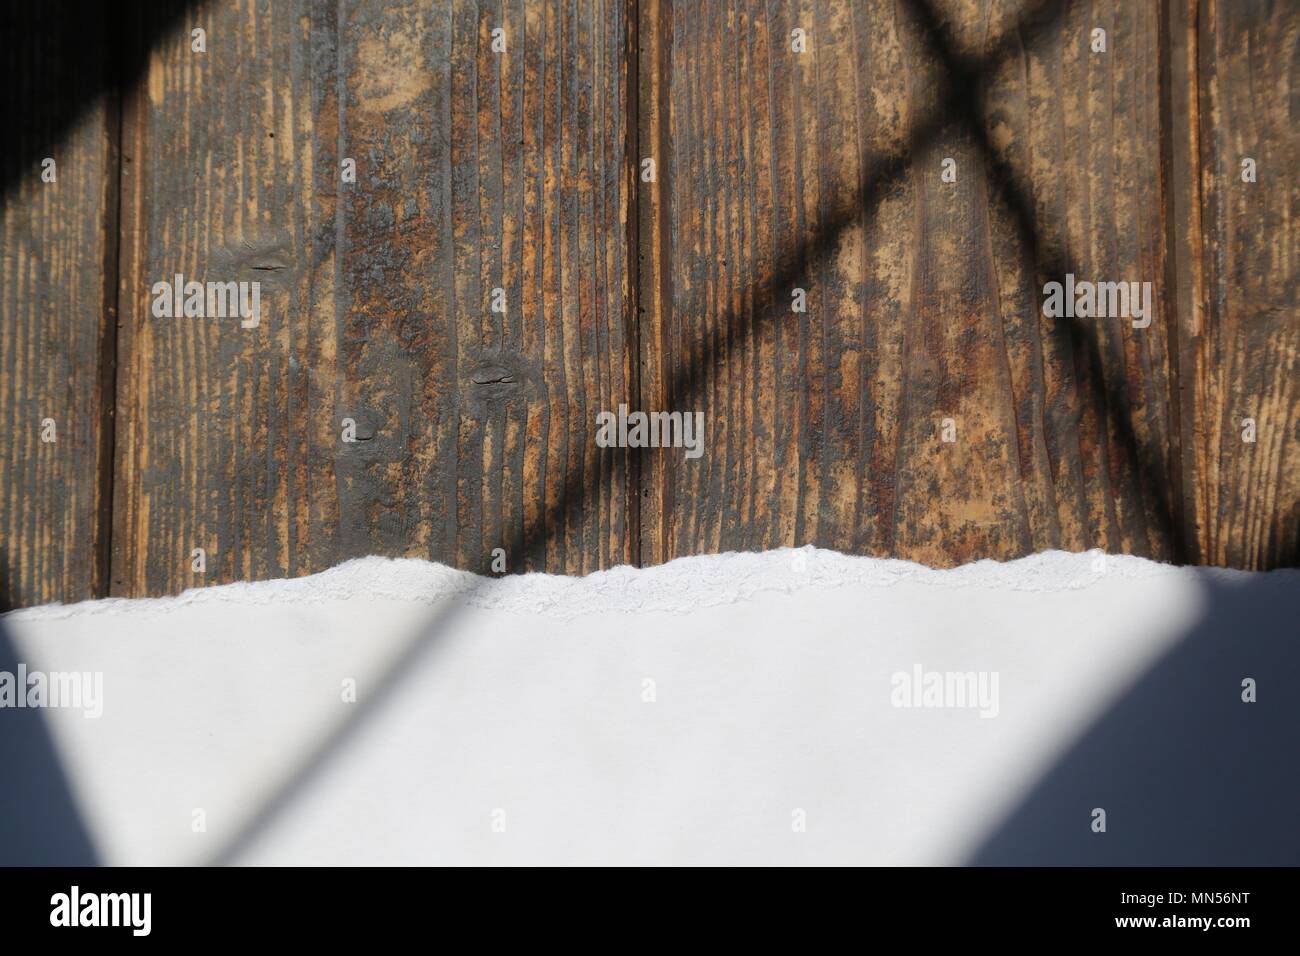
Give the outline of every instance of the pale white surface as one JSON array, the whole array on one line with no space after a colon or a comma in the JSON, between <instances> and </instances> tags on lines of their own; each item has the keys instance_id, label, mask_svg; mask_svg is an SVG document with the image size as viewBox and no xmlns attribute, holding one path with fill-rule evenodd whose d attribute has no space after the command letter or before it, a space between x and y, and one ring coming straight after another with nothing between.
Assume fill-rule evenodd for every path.
<instances>
[{"instance_id":1,"label":"pale white surface","mask_svg":"<svg viewBox=\"0 0 1300 956\"><path fill-rule=\"evenodd\" d=\"M3 619L21 657L32 669L104 671L104 714L98 721L55 709L44 713L100 855L108 863L199 863L211 861L315 748L358 713L365 717L249 841L235 844L240 863L960 863L1060 752L1184 633L1202 611L1198 573L1134 559L1053 552L1005 564L985 562L949 571L807 549L684 559L644 571L621 569L578 579L545 576L484 580L424 562L365 558L308 579L205 589L163 601L109 601L12 613ZM906 710L891 706L891 675L918 665L929 671L997 671L1000 713L984 720L975 709ZM361 703L343 703L341 685L355 678ZM206 811L207 833L191 832L193 809ZM806 833L791 829L795 809L806 812ZM492 832L496 809L505 811L506 832ZM656 701L643 702L645 679L654 680Z\"/></svg>"}]
</instances>

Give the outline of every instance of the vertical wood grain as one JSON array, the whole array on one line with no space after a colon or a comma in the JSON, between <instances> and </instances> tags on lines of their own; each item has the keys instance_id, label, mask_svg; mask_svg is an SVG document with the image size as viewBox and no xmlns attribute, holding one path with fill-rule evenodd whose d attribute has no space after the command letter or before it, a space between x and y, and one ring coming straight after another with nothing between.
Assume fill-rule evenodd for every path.
<instances>
[{"instance_id":1,"label":"vertical wood grain","mask_svg":"<svg viewBox=\"0 0 1300 956\"><path fill-rule=\"evenodd\" d=\"M105 570L103 508L112 392L104 389L115 306L114 281L117 218L116 113L111 46L101 40L116 28L107 8L52 2L0 4L0 37L6 38L0 118L4 139L0 229L0 497L0 604L15 606L92 598L100 592ZM56 181L42 182L42 160L54 159ZM52 420L56 442L42 442L42 421Z\"/></svg>"},{"instance_id":2,"label":"vertical wood grain","mask_svg":"<svg viewBox=\"0 0 1300 956\"><path fill-rule=\"evenodd\" d=\"M291 437L311 420L302 402L312 327L303 297L315 237L309 230L311 152L303 137L312 126L302 20L289 5L214 3L200 7L150 49L144 74L124 94L122 235L113 579L113 593L132 596L175 592L194 584L295 574L311 553L296 514L320 490ZM189 281L260 281L263 317L256 329L242 329L237 319L153 317L151 285L180 273ZM198 547L206 552L206 573L191 571L191 552ZM205 30L207 52L191 51L193 29ZM140 33L145 11L134 11L134 31Z\"/></svg>"},{"instance_id":3,"label":"vertical wood grain","mask_svg":"<svg viewBox=\"0 0 1300 956\"><path fill-rule=\"evenodd\" d=\"M202 583L303 574L364 554L419 555L486 572L493 547L505 547L508 566L578 573L631 560L626 452L604 453L591 441L595 412L629 400L627 220L630 181L626 164L627 26L622 2L458 2L399 9L380 2L222 2L209 3L192 25L207 29L208 53L191 53L187 29L155 49L130 127L133 164L124 195L124 344L120 389L115 588L123 594L163 593ZM266 316L255 331L213 319L154 319L149 313L148 286L179 271L198 279L261 279ZM208 548L207 574L190 572L191 548ZM357 183L340 182L339 163L356 160ZM340 441L343 418L356 421L358 442ZM506 313L490 311L493 288L505 289ZM490 49L497 27L505 29L505 52Z\"/></svg>"},{"instance_id":4,"label":"vertical wood grain","mask_svg":"<svg viewBox=\"0 0 1300 956\"><path fill-rule=\"evenodd\" d=\"M669 377L679 362L669 339L667 319L672 293L673 236L670 223L674 167L670 131L673 103L670 94L670 52L673 23L672 0L637 0L637 151L634 160L637 173L636 259L637 392L643 412L669 408ZM663 535L675 506L665 455L643 449L636 453L639 533L638 563L654 564L666 560ZM652 182L642 181L641 160L653 159L656 175Z\"/></svg>"},{"instance_id":5,"label":"vertical wood grain","mask_svg":"<svg viewBox=\"0 0 1300 956\"><path fill-rule=\"evenodd\" d=\"M508 568L577 572L697 553L806 543L943 565L1054 548L1106 550L1254 569L1300 561L1300 420L1296 408L1296 88L1300 19L1284 1L796 0L480 0L397 10L375 0L217 0L76 14L120 46L82 42L62 5L3 5L6 33L38 38L11 51L0 238L1 361L0 552L6 601L17 605L91 597L110 586L119 595L172 593L192 585L306 574L363 554L419 555L486 572L493 547L505 548ZM1120 320L1043 318L1042 285L1070 270L1080 279L1153 282L1157 314L1145 331ZM598 449L594 415L625 403L647 410L705 411L706 455L690 462L680 449ZM178 273L200 281L260 281L265 315L256 330L232 320L152 317L150 285ZM39 182L42 155L59 160L57 184ZM56 420L58 444L39 442L44 417ZM1258 161L1258 182L1240 181L1244 156ZM192 548L207 550L207 572L190 571ZM118 95L123 100L120 184L116 149ZM356 160L357 183L341 182L342 158ZM207 52L190 51L192 28L206 30ZM1107 52L1088 49L1096 27L1107 30ZM640 159L655 159L655 181L639 181ZM342 419L356 421L358 442L341 442ZM806 289L808 312L790 310L794 288ZM805 30L807 53L791 51L792 29ZM1257 442L1242 442L1243 419L1256 419ZM956 161L957 183L941 179L944 158Z\"/></svg>"},{"instance_id":6,"label":"vertical wood grain","mask_svg":"<svg viewBox=\"0 0 1300 956\"><path fill-rule=\"evenodd\" d=\"M1196 421L1194 497L1198 558L1205 563L1253 569L1300 563L1300 375L1296 374L1300 334L1300 191L1296 176L1300 163L1300 7L1291 2L1201 0L1198 20L1201 190L1206 298L1202 322L1194 341L1193 389ZM1248 157L1257 161L1257 182L1242 182L1242 160ZM1256 441L1243 441L1246 418L1256 420Z\"/></svg>"},{"instance_id":7,"label":"vertical wood grain","mask_svg":"<svg viewBox=\"0 0 1300 956\"><path fill-rule=\"evenodd\" d=\"M708 452L697 462L660 450L664 500L676 502L647 533L661 560L685 553L804 544L950 565L982 557L1006 558L1047 548L1104 549L1171 558L1176 532L1165 485L1171 480L1168 346L1160 288L1163 263L1159 172L1158 11L1154 5L997 2L857 4L826 0L773 4L712 0L673 6L670 62L672 283L660 360L677 362L668 396L674 408L706 412ZM1123 320L1048 320L1041 315L1042 284L1069 268L1082 279L1152 281L1158 310L1149 330L1134 330ZM1108 53L1091 54L1087 40L1094 25L1108 30ZM978 64L969 78L941 60L935 27L959 68ZM807 290L808 312L790 310L795 287ZM957 161L957 183L941 181L944 158ZM792 52L791 30L807 34L807 53ZM955 423L957 442L940 441L945 418ZM1014 184L1014 202L998 181Z\"/></svg>"}]
</instances>

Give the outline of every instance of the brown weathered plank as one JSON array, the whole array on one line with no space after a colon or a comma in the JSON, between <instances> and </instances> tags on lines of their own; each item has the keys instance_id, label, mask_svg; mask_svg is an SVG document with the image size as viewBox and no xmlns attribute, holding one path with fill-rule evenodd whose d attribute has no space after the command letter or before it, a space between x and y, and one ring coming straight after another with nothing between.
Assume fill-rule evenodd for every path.
<instances>
[{"instance_id":1,"label":"brown weathered plank","mask_svg":"<svg viewBox=\"0 0 1300 956\"><path fill-rule=\"evenodd\" d=\"M105 571L101 515L111 419L106 418L104 374L109 373L116 239L116 118L109 45L96 41L112 28L108 8L53 2L0 4L0 36L5 39L0 125L4 138L0 231L0 428L5 438L0 456L0 605L16 606L91 598L100 591ZM42 181L43 159L54 159L53 182ZM43 421L52 423L51 442L43 441Z\"/></svg>"},{"instance_id":2,"label":"brown weathered plank","mask_svg":"<svg viewBox=\"0 0 1300 956\"><path fill-rule=\"evenodd\" d=\"M380 4L230 2L129 22L123 34L149 44L164 22L179 27L149 57L137 84L134 47L113 67L57 29L61 7L6 6L8 32L46 38L14 47L3 214L3 418L10 440L0 464L0 528L10 601L87 598L103 583L111 383L114 186L112 101L93 95L119 68L127 77L114 591L160 594L197 583L306 573L364 553L425 555L485 570L491 548L505 546L509 567L575 571L687 553L804 543L941 563L1087 546L1251 568L1296 563L1300 516L1295 385L1295 209L1293 107L1296 13L1281 3L1072 4L1050 0L707 2L560 0L393 11ZM592 441L594 412L638 405L706 411L708 452L696 463L671 450L602 452ZM1147 331L1113 320L1046 320L1041 285L1068 270L1083 278L1155 282L1158 313ZM256 331L227 320L152 318L148 286L179 271L194 279L261 281L267 317ZM40 184L37 151L60 157L58 184ZM948 82L953 70L989 84L979 101ZM632 188L636 160L649 156L659 175ZM56 419L59 444L39 443L42 417ZM207 573L190 573L192 547L208 550ZM1244 156L1258 160L1259 182L1239 181ZM1105 55L1087 49L1095 26L1108 30ZM190 52L193 26L207 29L208 52ZM340 182L342 157L357 160L358 182ZM794 287L807 289L808 313L789 311ZM356 420L359 442L340 442L342 418ZM807 31L807 53L790 51L792 28ZM941 181L942 158L957 161L958 182ZM488 308L495 287L507 292L504 316ZM1256 418L1257 442L1241 441L1243 418ZM958 441L940 441L942 419L953 418ZM506 52L491 51L494 27L506 29Z\"/></svg>"},{"instance_id":3,"label":"brown weathered plank","mask_svg":"<svg viewBox=\"0 0 1300 956\"><path fill-rule=\"evenodd\" d=\"M163 593L198 583L304 574L361 554L418 555L487 571L492 547L504 546L512 571L528 566L577 573L630 560L632 532L627 519L627 454L602 454L590 439L595 412L629 400L627 220L630 171L626 161L627 27L623 2L450 3L398 9L383 3L275 2L207 4L192 25L207 29L207 54L192 54L187 34L158 47L127 119L129 170L124 191L124 301L114 588L124 594ZM262 280L266 316L254 331L226 319L153 319L148 288L178 271L200 280ZM207 548L207 574L190 571L194 547ZM356 183L340 182L340 162L356 160ZM505 315L490 311L493 288L506 290ZM355 420L358 442L342 443L342 419ZM496 27L505 29L505 53L490 48Z\"/></svg>"},{"instance_id":4,"label":"brown weathered plank","mask_svg":"<svg viewBox=\"0 0 1300 956\"><path fill-rule=\"evenodd\" d=\"M668 380L678 361L666 336L668 328L665 318L672 295L672 235L670 224L673 161L669 131L671 108L669 85L671 36L673 28L671 0L641 0L637 3L636 92L636 219L633 237L637 270L635 287L636 389L643 412L669 409ZM638 523L637 563L653 563L664 560L659 535L675 507L664 454L643 450L633 458L637 481L634 505ZM647 182L642 171L642 159L655 160L654 180Z\"/></svg>"},{"instance_id":5,"label":"brown weathered plank","mask_svg":"<svg viewBox=\"0 0 1300 956\"><path fill-rule=\"evenodd\" d=\"M1158 22L1156 5L992 2L855 4L833 0L784 4L715 0L674 6L668 63L670 294L663 307L660 349L661 401L707 414L708 453L695 463L672 451L652 453L663 475L644 533L647 558L806 543L946 565L982 557L1005 558L1046 548L1103 548L1165 558L1176 554L1176 519L1167 491L1173 476L1168 344L1160 288L1163 255L1159 176ZM1118 319L1048 320L1041 315L1042 284L1071 268L1081 279L1152 281L1158 310L1145 331ZM1108 52L1093 54L1087 44L1094 25L1107 29ZM973 70L988 83L984 100L969 98ZM795 287L807 290L807 313L790 310ZM806 31L807 53L793 53L791 30ZM942 161L956 160L957 182L942 182ZM956 443L941 441L944 418L954 419Z\"/></svg>"},{"instance_id":6,"label":"brown weathered plank","mask_svg":"<svg viewBox=\"0 0 1300 956\"><path fill-rule=\"evenodd\" d=\"M1192 344L1194 359L1190 387L1196 418L1194 487L1196 560L1246 569L1300 564L1300 378L1297 374L1300 329L1300 187L1295 174L1300 165L1300 7L1290 2L1204 0L1199 11L1200 171L1206 297ZM1256 182L1242 182L1242 161L1256 160ZM1255 441L1245 442L1246 419L1255 419Z\"/></svg>"},{"instance_id":7,"label":"brown weathered plank","mask_svg":"<svg viewBox=\"0 0 1300 956\"><path fill-rule=\"evenodd\" d=\"M1176 479L1170 486L1171 507L1177 527L1182 529L1182 558L1193 563L1200 561L1193 490L1195 471L1195 390L1190 386L1194 378L1194 341L1203 321L1204 292L1199 171L1199 105L1197 59L1197 0L1171 0L1161 5L1161 107L1162 111L1161 172L1165 226L1164 296L1167 320L1166 337L1170 344L1170 397L1175 417L1171 446L1171 470Z\"/></svg>"},{"instance_id":8,"label":"brown weathered plank","mask_svg":"<svg viewBox=\"0 0 1300 956\"><path fill-rule=\"evenodd\" d=\"M1019 231L1033 227L1036 270L1032 302L1041 309L1043 281L1069 271L1087 280L1151 282L1153 314L1146 329L1122 318L1046 320L1037 312L1037 328L1008 317L1007 332L1013 372L1022 474L1035 473L1034 481L1022 481L1031 502L1029 548L1095 546L1168 560L1183 556L1178 504L1178 418L1171 391L1173 329L1163 277L1165 259L1160 170L1160 24L1157 4L1108 3L1051 6L1030 25L1035 34L1014 46L990 131L1014 178L1025 181L1036 210ZM1091 50L1092 30L1106 30L1106 53ZM1011 301L1008 280L1003 277L1003 303Z\"/></svg>"}]
</instances>

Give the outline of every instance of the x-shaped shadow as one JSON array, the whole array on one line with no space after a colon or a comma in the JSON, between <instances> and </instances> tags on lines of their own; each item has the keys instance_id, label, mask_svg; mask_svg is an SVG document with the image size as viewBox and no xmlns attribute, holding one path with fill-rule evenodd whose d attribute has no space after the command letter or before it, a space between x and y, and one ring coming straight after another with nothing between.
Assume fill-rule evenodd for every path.
<instances>
[{"instance_id":1,"label":"x-shaped shadow","mask_svg":"<svg viewBox=\"0 0 1300 956\"><path fill-rule=\"evenodd\" d=\"M981 58L972 58L961 52L950 28L929 0L903 0L926 48L944 70L943 90L935 110L912 125L903 147L879 160L861 179L856 204L818 224L816 238L774 271L772 289L787 289L834 248L839 235L868 215L908 172L915 156L928 144L957 128L967 131L983 155L998 202L1012 218L1037 267L1037 275L1059 278L1074 270L1065 251L1054 248L1042 238L1030 196L1011 169L999 160L984 124L981 105L988 77L1021 46L1030 46L1057 23L1074 0L1033 0ZM301 793L309 788L391 692L421 659L440 645L434 638L448 630L464 604L450 597L335 726L330 729L210 860L217 865L235 862ZM1101 349L1088 328L1076 319L1062 319L1050 328L1052 335L1064 337L1073 353L1084 357L1084 377L1089 395L1147 492L1155 496L1155 511L1174 543L1176 557L1184 554L1181 530L1173 512L1158 450L1143 447L1129 417L1124 381L1104 382ZM696 407L709 369L723 366L741 344L778 316L771 308L751 323L743 323L730 311L719 324L735 334L702 340L666 385L675 408ZM517 568L539 564L554 536L572 528L589 495L579 470L567 477L561 496L541 512L541 519L522 529L512 561ZM618 449L602 449L604 474L613 474ZM477 572L488 572L485 557Z\"/></svg>"},{"instance_id":2,"label":"x-shaped shadow","mask_svg":"<svg viewBox=\"0 0 1300 956\"><path fill-rule=\"evenodd\" d=\"M804 281L812 265L831 254L843 233L868 216L908 172L914 159L928 144L963 132L970 136L982 156L999 209L1009 216L1029 254L1039 280L1062 280L1067 272L1079 273L1065 250L1053 246L1038 225L1032 197L1008 165L1002 162L989 138L982 107L989 76L1022 45L1028 47L1061 19L1073 0L1039 0L1030 4L1007 30L990 45L987 55L975 59L963 53L946 23L929 0L901 0L919 31L925 49L942 68L943 85L938 108L912 127L903 148L881 159L860 182L858 201L819 223L815 240L779 266L771 280L771 288L784 292ZM1158 534L1170 542L1174 561L1186 561L1185 533L1167 487L1171 479L1162 466L1164 458L1159 448L1144 447L1133 425L1126 382L1121 374L1107 381L1101 349L1092 327L1076 318L1061 318L1045 324L1060 351L1075 357L1078 384L1119 449L1131 473L1138 476L1137 494L1150 493ZM785 317L770 306L752 326L731 310L717 322L731 334L701 337L687 362L672 375L667 390L675 409L702 407L708 371L725 366L762 326Z\"/></svg>"}]
</instances>

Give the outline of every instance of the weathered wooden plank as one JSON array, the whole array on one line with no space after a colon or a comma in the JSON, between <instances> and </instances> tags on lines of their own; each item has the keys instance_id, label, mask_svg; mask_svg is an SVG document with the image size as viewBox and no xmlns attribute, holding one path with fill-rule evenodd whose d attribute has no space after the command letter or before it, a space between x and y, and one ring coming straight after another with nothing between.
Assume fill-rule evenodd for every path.
<instances>
[{"instance_id":1,"label":"weathered wooden plank","mask_svg":"<svg viewBox=\"0 0 1300 956\"><path fill-rule=\"evenodd\" d=\"M301 296L314 250L302 191L312 172L310 140L311 105L300 12L285 5L219 3L202 6L151 49L144 75L124 93L121 295L112 591L130 596L171 592L207 582L292 574L309 543L299 538L301 508L319 488L303 465L301 444L290 439L311 420L303 402L311 326ZM254 329L235 318L156 317L153 287L180 274L186 282L260 282L262 316ZM195 571L194 549L203 549L205 571ZM138 34L143 15L135 12L132 30ZM201 52L192 30L204 30Z\"/></svg>"},{"instance_id":2,"label":"weathered wooden plank","mask_svg":"<svg viewBox=\"0 0 1300 956\"><path fill-rule=\"evenodd\" d=\"M1179 504L1179 416L1173 393L1177 331L1163 277L1166 257L1161 178L1160 20L1158 4L1049 4L1012 35L1016 38L990 104L989 135L1012 183L1020 182L1030 213L1014 215L1017 237L996 250L1015 398L1022 483L1031 506L1028 549L1098 547L1169 560L1184 557ZM1150 282L1151 314L1141 321L1116 318L1042 319L1043 281L1060 280L1066 271L1091 282ZM1037 278L1029 285L1036 319L1027 323L1028 303L1017 313L1009 303L1024 302L1023 279L1017 283L1015 249L1031 249ZM1019 5L1005 4L1002 10L1011 15Z\"/></svg>"},{"instance_id":3,"label":"weathered wooden plank","mask_svg":"<svg viewBox=\"0 0 1300 956\"><path fill-rule=\"evenodd\" d=\"M207 30L207 53L192 53L188 36L174 36L156 50L128 121L131 164L124 192L124 329L114 584L119 594L163 593L198 583L304 574L361 554L419 555L488 571L491 549L504 546L511 571L531 566L576 573L631 560L627 452L602 453L591 440L595 412L631 400L628 301L627 21L623 2L450 3L398 9L383 3L230 2L207 4L192 25ZM150 285L179 271L201 280L260 280L266 314L255 330L221 319L158 319L150 315ZM207 549L206 574L190 571L194 547ZM356 183L341 180L341 163L355 160ZM505 313L492 312L493 289L504 289ZM345 418L355 423L356 442L341 441ZM503 30L504 52L492 49L496 29Z\"/></svg>"},{"instance_id":4,"label":"weathered wooden plank","mask_svg":"<svg viewBox=\"0 0 1300 956\"><path fill-rule=\"evenodd\" d=\"M673 26L671 0L638 0L635 36L636 94L636 220L631 238L635 253L635 390L644 411L669 409L668 381L679 362L666 335L672 277L671 187L674 164L671 149L670 49ZM640 451L633 458L637 494L632 503L638 526L637 563L653 563L664 560L661 536L675 507L664 454ZM643 160L653 161L653 177L643 172Z\"/></svg>"},{"instance_id":5,"label":"weathered wooden plank","mask_svg":"<svg viewBox=\"0 0 1300 956\"><path fill-rule=\"evenodd\" d=\"M100 592L106 577L106 523L101 521L112 422L105 412L111 405L111 328L115 320L116 188L116 113L110 45L97 41L113 27L108 8L60 2L38 3L0 3L0 36L5 39L0 127L4 132L0 206L0 425L4 438L0 459L0 603L7 607L91 598Z\"/></svg>"},{"instance_id":6,"label":"weathered wooden plank","mask_svg":"<svg viewBox=\"0 0 1300 956\"><path fill-rule=\"evenodd\" d=\"M1195 439L1194 340L1202 324L1205 279L1202 253L1199 160L1200 107L1197 77L1197 0L1171 0L1161 5L1161 102L1163 129L1161 139L1161 177L1165 224L1164 299L1167 311L1166 337L1170 343L1170 397L1175 418L1171 447L1171 470L1176 479L1170 488L1171 510L1182 535L1182 559L1194 563L1201 560L1195 524L1194 482L1195 474Z\"/></svg>"},{"instance_id":7,"label":"weathered wooden plank","mask_svg":"<svg viewBox=\"0 0 1300 956\"><path fill-rule=\"evenodd\" d=\"M484 570L492 547L505 547L509 567L581 572L626 561L803 542L940 563L1088 546L1252 568L1297 563L1295 184L1277 171L1294 167L1295 16L1288 4L1184 2L1158 5L981 0L887 4L558 0L392 11L379 4L229 2L184 15L126 93L114 591L159 594L197 583L306 573L366 553L425 555ZM5 7L7 31L44 38L12 56L3 212L3 418L10 440L0 464L0 524L11 602L90 597L103 582L112 346L113 101L92 95L114 70L59 31L60 7ZM591 439L595 411L635 405L705 411L708 452L696 462L676 450L601 451ZM1157 311L1146 330L1115 320L1046 320L1040 287L1068 271L1093 280L1152 280ZM150 286L179 272L198 280L261 282L264 322L152 317ZM60 180L42 185L33 159L52 142ZM656 178L632 190L635 162L654 158ZM135 14L124 35L150 38L158 29ZM55 419L59 443L39 442L44 417ZM191 572L192 548L208 552L205 574ZM189 29L202 26L208 49L191 51ZM1107 30L1107 52L1089 49L1094 28ZM1240 181L1245 157L1257 160L1257 182ZM358 442L341 442L344 417L356 421ZM357 161L357 182L341 181L343 158ZM793 289L805 289L808 312L791 311ZM806 53L791 50L793 29L806 31ZM97 104L78 114L60 95ZM129 80L138 50L120 53Z\"/></svg>"},{"instance_id":8,"label":"weathered wooden plank","mask_svg":"<svg viewBox=\"0 0 1300 956\"><path fill-rule=\"evenodd\" d=\"M1192 391L1196 420L1194 481L1196 560L1245 569L1300 564L1300 382L1296 358L1300 347L1300 167L1300 7L1287 1L1205 2L1201 4L1199 21L1200 164L1206 298L1195 333ZM1243 162L1254 160L1254 182L1243 181Z\"/></svg>"},{"instance_id":9,"label":"weathered wooden plank","mask_svg":"<svg viewBox=\"0 0 1300 956\"><path fill-rule=\"evenodd\" d=\"M1032 460L1040 475L1030 495L1046 520L1032 536L1034 549L1060 542L1071 549L1092 545L1163 558L1178 557L1179 541L1173 464L1178 424L1170 406L1169 320L1162 291L1162 220L1159 202L1158 31L1155 6L1116 5L1109 9L1069 10L1058 29L1018 53L1011 68L1024 63L1030 80L1017 91L1013 80L1003 122L1028 134L1009 136L1006 153L1011 175L1032 182L1036 234L1034 300L1044 278L1060 280L1064 271L1092 281L1150 281L1154 312L1146 329L1122 319L1012 323L1011 342L1024 343L1013 366L1019 379L1017 418L1043 417L1043 426L1021 431L1021 461ZM1093 51L1093 30L1106 30L1107 52ZM992 136L1006 137L1006 128L994 126Z\"/></svg>"},{"instance_id":10,"label":"weathered wooden plank","mask_svg":"<svg viewBox=\"0 0 1300 956\"><path fill-rule=\"evenodd\" d=\"M1163 255L1159 176L1158 22L1156 5L991 2L866 4L821 0L778 5L716 0L673 6L667 84L670 118L668 222L671 276L658 348L663 401L706 414L707 454L694 462L671 450L652 453L662 477L644 532L647 558L806 543L946 565L983 557L1004 558L1052 547L1080 550L1095 546L1168 559L1176 553L1176 522L1168 496L1175 425L1169 408L1169 355L1160 285ZM1148 329L1134 329L1123 319L1048 320L1042 315L1042 285L1071 269L1082 281L1152 281L1156 312ZM1107 30L1106 53L1089 49L1094 26ZM792 311L794 289L806 290L807 312ZM793 52L794 30L804 30L806 53ZM956 182L942 179L946 158L955 160ZM942 441L947 418L957 440Z\"/></svg>"}]
</instances>

